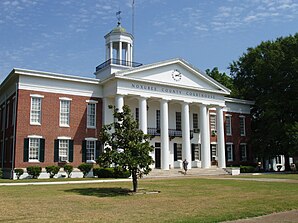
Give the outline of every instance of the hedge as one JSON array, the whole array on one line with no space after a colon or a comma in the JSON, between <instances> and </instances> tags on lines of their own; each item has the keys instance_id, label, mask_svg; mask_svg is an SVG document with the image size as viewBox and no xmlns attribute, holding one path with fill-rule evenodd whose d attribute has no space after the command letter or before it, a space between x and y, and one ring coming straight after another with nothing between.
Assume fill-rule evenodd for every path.
<instances>
[{"instance_id":1,"label":"hedge","mask_svg":"<svg viewBox=\"0 0 298 223\"><path fill-rule=\"evenodd\" d=\"M94 168L93 171L93 175L98 177L99 178L128 178L130 176L130 172L128 170L124 170L120 168Z\"/></svg>"}]
</instances>

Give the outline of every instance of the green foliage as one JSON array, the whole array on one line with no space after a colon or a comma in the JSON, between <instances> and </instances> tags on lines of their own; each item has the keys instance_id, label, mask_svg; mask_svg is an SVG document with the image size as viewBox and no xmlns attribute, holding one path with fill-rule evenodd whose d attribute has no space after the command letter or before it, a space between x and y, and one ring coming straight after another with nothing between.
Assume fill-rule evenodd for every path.
<instances>
[{"instance_id":1,"label":"green foliage","mask_svg":"<svg viewBox=\"0 0 298 223\"><path fill-rule=\"evenodd\" d=\"M211 71L208 69L205 71L207 75L211 77L221 84L227 88L231 90L231 97L235 97L239 94L237 94L237 89L234 87L233 78L232 78L225 73L223 72L224 73L219 72L217 67L214 67Z\"/></svg>"},{"instance_id":2,"label":"green foliage","mask_svg":"<svg viewBox=\"0 0 298 223\"><path fill-rule=\"evenodd\" d=\"M46 171L46 172L50 174L50 178L52 178L59 172L60 168L61 167L57 166L53 165L54 166L49 166L45 167Z\"/></svg>"},{"instance_id":3,"label":"green foliage","mask_svg":"<svg viewBox=\"0 0 298 223\"><path fill-rule=\"evenodd\" d=\"M17 176L18 181L22 175L23 175L24 171L23 169L15 169L14 171Z\"/></svg>"},{"instance_id":4,"label":"green foliage","mask_svg":"<svg viewBox=\"0 0 298 223\"><path fill-rule=\"evenodd\" d=\"M42 170L43 169L39 166L30 166L25 169L27 169L27 173L34 179L37 179L39 176Z\"/></svg>"},{"instance_id":5,"label":"green foliage","mask_svg":"<svg viewBox=\"0 0 298 223\"><path fill-rule=\"evenodd\" d=\"M256 167L252 166L240 166L240 172L243 173L252 173L256 172Z\"/></svg>"},{"instance_id":6,"label":"green foliage","mask_svg":"<svg viewBox=\"0 0 298 223\"><path fill-rule=\"evenodd\" d=\"M71 175L73 170L73 166L68 164L66 164L66 166L65 164L63 168L66 173L67 175L69 179Z\"/></svg>"},{"instance_id":7,"label":"green foliage","mask_svg":"<svg viewBox=\"0 0 298 223\"><path fill-rule=\"evenodd\" d=\"M83 171L83 177L85 178L87 175L91 170L93 166L92 164L83 163L79 165L78 168L82 173Z\"/></svg>"},{"instance_id":8,"label":"green foliage","mask_svg":"<svg viewBox=\"0 0 298 223\"><path fill-rule=\"evenodd\" d=\"M138 128L138 124L131 114L130 108L127 106L123 106L123 111L119 112L117 109L114 109L114 120L116 121L108 125L103 126L100 137L105 146L105 152L101 154L97 161L101 167L109 167L113 163L117 167L129 170L132 176L133 186L133 191L137 191L137 178L143 174L148 174L151 170L150 166L153 162L153 158L148 154L153 151L153 147L149 143L150 136L145 134Z\"/></svg>"},{"instance_id":9,"label":"green foliage","mask_svg":"<svg viewBox=\"0 0 298 223\"><path fill-rule=\"evenodd\" d=\"M0 167L0 178L2 178L3 177L2 170Z\"/></svg>"},{"instance_id":10,"label":"green foliage","mask_svg":"<svg viewBox=\"0 0 298 223\"><path fill-rule=\"evenodd\" d=\"M117 167L113 168L94 168L93 171L93 175L98 177L99 178L128 178L130 176L130 172L127 170Z\"/></svg>"},{"instance_id":11,"label":"green foliage","mask_svg":"<svg viewBox=\"0 0 298 223\"><path fill-rule=\"evenodd\" d=\"M269 158L278 155L285 155L288 162L287 157L298 153L298 102L297 98L298 80L298 33L293 36L279 38L274 41L269 41L263 42L255 48L250 48L240 57L238 61L234 61L230 66L231 75L234 77L234 83L236 88L242 98L254 100L255 103L252 109L252 143L255 150L255 154L260 157ZM286 168L290 166L286 164Z\"/></svg>"}]
</instances>

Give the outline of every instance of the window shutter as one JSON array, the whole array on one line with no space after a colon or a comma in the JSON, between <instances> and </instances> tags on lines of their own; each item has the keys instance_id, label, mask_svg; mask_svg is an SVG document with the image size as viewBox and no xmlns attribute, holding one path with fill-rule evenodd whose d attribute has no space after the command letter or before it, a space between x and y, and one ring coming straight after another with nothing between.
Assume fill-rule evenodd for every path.
<instances>
[{"instance_id":1,"label":"window shutter","mask_svg":"<svg viewBox=\"0 0 298 223\"><path fill-rule=\"evenodd\" d=\"M228 161L228 157L227 144L225 146L225 159L227 163Z\"/></svg>"},{"instance_id":2,"label":"window shutter","mask_svg":"<svg viewBox=\"0 0 298 223\"><path fill-rule=\"evenodd\" d=\"M243 147L240 145L239 146L239 157L240 159L238 160L243 161L242 154Z\"/></svg>"},{"instance_id":3,"label":"window shutter","mask_svg":"<svg viewBox=\"0 0 298 223\"><path fill-rule=\"evenodd\" d=\"M232 161L236 161L236 154L234 144L231 146L232 150L232 155L233 153Z\"/></svg>"},{"instance_id":4,"label":"window shutter","mask_svg":"<svg viewBox=\"0 0 298 223\"><path fill-rule=\"evenodd\" d=\"M40 139L40 147L39 156L39 160L40 162L44 162L45 150L45 139Z\"/></svg>"},{"instance_id":5,"label":"window shutter","mask_svg":"<svg viewBox=\"0 0 298 223\"><path fill-rule=\"evenodd\" d=\"M246 161L249 161L249 150L247 144L246 147Z\"/></svg>"},{"instance_id":6,"label":"window shutter","mask_svg":"<svg viewBox=\"0 0 298 223\"><path fill-rule=\"evenodd\" d=\"M174 161L177 161L177 143L174 143Z\"/></svg>"},{"instance_id":7,"label":"window shutter","mask_svg":"<svg viewBox=\"0 0 298 223\"><path fill-rule=\"evenodd\" d=\"M54 141L54 162L59 162L59 140L57 139L55 140Z\"/></svg>"},{"instance_id":8,"label":"window shutter","mask_svg":"<svg viewBox=\"0 0 298 223\"><path fill-rule=\"evenodd\" d=\"M191 144L191 160L194 161L195 159L195 145L193 144Z\"/></svg>"},{"instance_id":9,"label":"window shutter","mask_svg":"<svg viewBox=\"0 0 298 223\"><path fill-rule=\"evenodd\" d=\"M83 140L82 143L82 162L86 162L86 140Z\"/></svg>"},{"instance_id":10,"label":"window shutter","mask_svg":"<svg viewBox=\"0 0 298 223\"><path fill-rule=\"evenodd\" d=\"M23 160L24 162L28 162L29 158L29 138L25 138L24 141L24 155Z\"/></svg>"},{"instance_id":11,"label":"window shutter","mask_svg":"<svg viewBox=\"0 0 298 223\"><path fill-rule=\"evenodd\" d=\"M69 140L69 149L68 160L69 162L73 162L73 158L74 148L74 140Z\"/></svg>"},{"instance_id":12,"label":"window shutter","mask_svg":"<svg viewBox=\"0 0 298 223\"><path fill-rule=\"evenodd\" d=\"M99 141L96 141L96 147L95 156L95 160L97 160L99 156L100 155L102 150L101 149L102 146L101 141L97 140Z\"/></svg>"}]
</instances>

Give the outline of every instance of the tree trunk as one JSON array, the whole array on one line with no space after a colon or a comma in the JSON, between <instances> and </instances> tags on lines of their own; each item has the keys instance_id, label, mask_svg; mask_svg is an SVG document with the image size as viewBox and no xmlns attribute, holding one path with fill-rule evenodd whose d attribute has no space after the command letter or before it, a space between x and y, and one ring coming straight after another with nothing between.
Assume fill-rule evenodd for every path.
<instances>
[{"instance_id":1,"label":"tree trunk","mask_svg":"<svg viewBox=\"0 0 298 223\"><path fill-rule=\"evenodd\" d=\"M132 170L132 174L133 188L133 192L137 192L138 183L137 180L137 170Z\"/></svg>"}]
</instances>

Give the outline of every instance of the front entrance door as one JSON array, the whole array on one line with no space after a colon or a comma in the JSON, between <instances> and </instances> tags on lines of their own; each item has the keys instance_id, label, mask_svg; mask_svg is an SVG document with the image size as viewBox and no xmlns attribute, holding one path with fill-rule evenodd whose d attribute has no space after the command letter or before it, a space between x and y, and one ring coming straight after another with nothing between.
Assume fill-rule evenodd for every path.
<instances>
[{"instance_id":1,"label":"front entrance door","mask_svg":"<svg viewBox=\"0 0 298 223\"><path fill-rule=\"evenodd\" d=\"M155 143L155 168L161 168L161 154L160 143Z\"/></svg>"},{"instance_id":2,"label":"front entrance door","mask_svg":"<svg viewBox=\"0 0 298 223\"><path fill-rule=\"evenodd\" d=\"M218 163L217 162L217 145L215 144L211 144L210 151L211 149L210 153L211 151L211 165L216 165L216 167Z\"/></svg>"}]
</instances>

